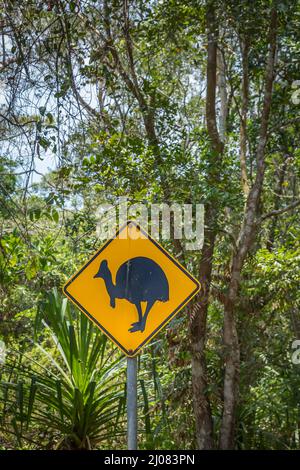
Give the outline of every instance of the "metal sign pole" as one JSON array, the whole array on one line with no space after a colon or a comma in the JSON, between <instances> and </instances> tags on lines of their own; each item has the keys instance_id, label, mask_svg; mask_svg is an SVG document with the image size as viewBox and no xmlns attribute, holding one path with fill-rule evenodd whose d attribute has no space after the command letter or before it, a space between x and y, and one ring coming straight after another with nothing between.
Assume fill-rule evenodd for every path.
<instances>
[{"instance_id":1,"label":"metal sign pole","mask_svg":"<svg viewBox=\"0 0 300 470\"><path fill-rule=\"evenodd\" d=\"M127 442L128 450L137 450L137 357L127 357Z\"/></svg>"}]
</instances>

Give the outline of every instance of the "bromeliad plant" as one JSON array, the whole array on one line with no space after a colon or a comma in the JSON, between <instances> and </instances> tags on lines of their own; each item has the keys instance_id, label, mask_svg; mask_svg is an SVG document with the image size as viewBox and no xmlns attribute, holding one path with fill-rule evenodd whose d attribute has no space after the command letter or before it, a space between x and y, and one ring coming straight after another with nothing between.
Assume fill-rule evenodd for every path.
<instances>
[{"instance_id":1,"label":"bromeliad plant","mask_svg":"<svg viewBox=\"0 0 300 470\"><path fill-rule=\"evenodd\" d=\"M20 446L22 438L28 441L44 441L48 447L63 449L90 449L108 445L112 436L116 439L123 434L123 421L125 398L125 389L124 362L118 353L107 342L107 338L82 314L76 312L67 300L62 298L55 289L39 306L35 327L35 346L30 353L11 351L2 367L1 389L3 394L1 416L1 428L16 435Z\"/></svg>"}]
</instances>

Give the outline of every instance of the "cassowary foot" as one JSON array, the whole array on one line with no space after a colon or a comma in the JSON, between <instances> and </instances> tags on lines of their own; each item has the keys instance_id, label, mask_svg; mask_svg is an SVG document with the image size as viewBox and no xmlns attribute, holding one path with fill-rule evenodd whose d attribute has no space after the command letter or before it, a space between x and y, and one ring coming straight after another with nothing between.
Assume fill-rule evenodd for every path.
<instances>
[{"instance_id":1,"label":"cassowary foot","mask_svg":"<svg viewBox=\"0 0 300 470\"><path fill-rule=\"evenodd\" d=\"M132 324L128 331L133 332L139 331L143 332L144 331L144 327L145 327L142 322L136 322L132 323Z\"/></svg>"}]
</instances>

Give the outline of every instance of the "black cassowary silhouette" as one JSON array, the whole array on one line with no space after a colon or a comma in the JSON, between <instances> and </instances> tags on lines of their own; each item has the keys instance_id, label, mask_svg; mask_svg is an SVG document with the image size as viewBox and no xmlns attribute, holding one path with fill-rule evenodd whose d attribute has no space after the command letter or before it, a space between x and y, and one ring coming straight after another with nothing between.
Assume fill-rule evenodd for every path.
<instances>
[{"instance_id":1,"label":"black cassowary silhouette","mask_svg":"<svg viewBox=\"0 0 300 470\"><path fill-rule=\"evenodd\" d=\"M136 306L139 321L132 324L129 332L144 331L148 315L151 309L156 301L167 302L169 299L169 286L168 281L164 272L158 264L149 258L143 257L137 257L128 260L119 267L116 276L116 283L114 284L112 280L112 276L108 265L107 260L103 260L100 265L99 269L93 278L102 278L105 282L106 289L110 297L110 303L111 307L115 308L115 298L125 299ZM147 302L147 305L143 316L141 302Z\"/></svg>"}]
</instances>

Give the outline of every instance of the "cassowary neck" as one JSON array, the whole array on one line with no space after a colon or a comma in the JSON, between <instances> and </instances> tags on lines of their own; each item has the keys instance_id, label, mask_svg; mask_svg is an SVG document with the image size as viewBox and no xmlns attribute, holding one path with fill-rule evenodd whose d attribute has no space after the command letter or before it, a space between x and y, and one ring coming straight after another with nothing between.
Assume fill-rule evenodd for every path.
<instances>
[{"instance_id":1,"label":"cassowary neck","mask_svg":"<svg viewBox=\"0 0 300 470\"><path fill-rule=\"evenodd\" d=\"M110 295L114 295L115 291L115 286L112 281L112 276L110 271L108 270L104 277L102 278L104 279L107 291Z\"/></svg>"},{"instance_id":2,"label":"cassowary neck","mask_svg":"<svg viewBox=\"0 0 300 470\"><path fill-rule=\"evenodd\" d=\"M110 306L113 308L115 308L115 299L120 296L118 296L118 290L117 286L114 285L112 281L112 276L110 271L108 270L106 274L103 277L105 283L106 289L110 297Z\"/></svg>"}]
</instances>

